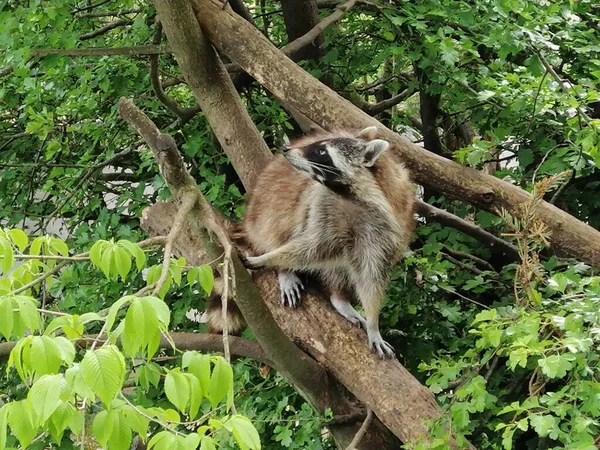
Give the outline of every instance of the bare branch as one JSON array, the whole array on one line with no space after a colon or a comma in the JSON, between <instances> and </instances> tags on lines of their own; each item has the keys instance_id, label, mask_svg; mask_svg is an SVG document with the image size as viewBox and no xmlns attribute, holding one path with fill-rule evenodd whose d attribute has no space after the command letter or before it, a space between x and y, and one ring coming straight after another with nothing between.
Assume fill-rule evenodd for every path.
<instances>
[{"instance_id":1,"label":"bare branch","mask_svg":"<svg viewBox=\"0 0 600 450\"><path fill-rule=\"evenodd\" d=\"M325 29L342 18L344 14L356 4L357 0L350 0L336 7L336 10L330 15L324 18L314 27L304 35L291 42L282 48L283 53L290 57L293 61L297 56L297 54L305 47L310 44L321 35Z\"/></svg>"},{"instance_id":2,"label":"bare branch","mask_svg":"<svg viewBox=\"0 0 600 450\"><path fill-rule=\"evenodd\" d=\"M367 415L361 427L356 434L354 438L346 450L357 450L359 444L363 438L367 431L373 419L373 412L371 409L367 409Z\"/></svg>"},{"instance_id":3,"label":"bare branch","mask_svg":"<svg viewBox=\"0 0 600 450\"><path fill-rule=\"evenodd\" d=\"M555 80L559 85L564 92L567 93L569 92L569 88L565 84L563 80L557 73L554 69L548 62L543 55L539 50L534 49L535 53L547 71ZM587 123L590 123L591 119L583 109L579 106L577 106L576 109L581 118Z\"/></svg>"},{"instance_id":4,"label":"bare branch","mask_svg":"<svg viewBox=\"0 0 600 450\"><path fill-rule=\"evenodd\" d=\"M135 8L131 9L124 9L112 11L106 11L90 12L79 15L78 17L83 18L87 18L110 17L116 17L129 14L135 14L139 13L143 10L139 8Z\"/></svg>"},{"instance_id":5,"label":"bare branch","mask_svg":"<svg viewBox=\"0 0 600 450\"><path fill-rule=\"evenodd\" d=\"M411 97L415 92L415 88L407 88L400 93L390 98L374 104L366 102L359 96L353 96L350 100L363 111L372 116L376 116L384 111L393 107Z\"/></svg>"},{"instance_id":6,"label":"bare branch","mask_svg":"<svg viewBox=\"0 0 600 450\"><path fill-rule=\"evenodd\" d=\"M170 333L171 340L176 344L177 349L183 351L190 351L194 350L201 351L216 352L223 351L223 344L220 335L193 333ZM265 364L272 365L272 363L258 343L244 338L232 336L230 339L231 354L241 357L248 357ZM86 347L90 345L95 341L102 341L98 335L86 335L77 340L76 344L81 347ZM0 343L0 359L6 358L17 343L13 342ZM171 343L163 335L160 342L160 348L167 349L171 349ZM120 346L120 340L116 343Z\"/></svg>"},{"instance_id":7,"label":"bare branch","mask_svg":"<svg viewBox=\"0 0 600 450\"><path fill-rule=\"evenodd\" d=\"M159 55L149 55L150 65L150 77L153 90L158 99L172 112L179 117L180 121L184 123L188 122L196 114L201 110L198 105L191 108L181 108L177 102L168 96L164 91L160 80L159 71ZM154 45L159 45L161 41L162 31L162 26L159 20L156 23L152 41Z\"/></svg>"},{"instance_id":8,"label":"bare branch","mask_svg":"<svg viewBox=\"0 0 600 450\"><path fill-rule=\"evenodd\" d=\"M519 256L517 247L510 243L486 231L475 224L467 221L444 210L428 204L418 199L418 213L430 220L456 229L472 237L482 243L499 251L504 253L516 261L519 260Z\"/></svg>"},{"instance_id":9,"label":"bare branch","mask_svg":"<svg viewBox=\"0 0 600 450\"><path fill-rule=\"evenodd\" d=\"M126 19L120 19L108 23L105 25L88 33L81 34L79 37L80 40L88 40L106 33L111 30L120 27L130 25L133 21Z\"/></svg>"},{"instance_id":10,"label":"bare branch","mask_svg":"<svg viewBox=\"0 0 600 450\"><path fill-rule=\"evenodd\" d=\"M183 226L185 220L189 213L196 204L198 199L198 194L190 190L183 195L181 199L181 205L174 220L173 225L167 239L164 249L163 262L161 274L159 280L157 281L153 291L153 295L158 295L167 278L170 264L173 245L174 242L177 238Z\"/></svg>"},{"instance_id":11,"label":"bare branch","mask_svg":"<svg viewBox=\"0 0 600 450\"><path fill-rule=\"evenodd\" d=\"M69 49L34 49L31 53L32 56L41 57L49 55L57 55L73 57L83 57L87 56L96 57L126 55L134 56L139 55L149 55L171 53L170 47L166 46L144 45L142 46L120 47L109 48L111 47L81 48Z\"/></svg>"}]
</instances>

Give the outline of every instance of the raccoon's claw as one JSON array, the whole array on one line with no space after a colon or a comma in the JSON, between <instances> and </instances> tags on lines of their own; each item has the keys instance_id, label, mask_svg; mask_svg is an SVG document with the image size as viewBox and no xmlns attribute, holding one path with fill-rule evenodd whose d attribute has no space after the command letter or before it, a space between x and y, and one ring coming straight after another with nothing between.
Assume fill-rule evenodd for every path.
<instances>
[{"instance_id":1,"label":"raccoon's claw","mask_svg":"<svg viewBox=\"0 0 600 450\"><path fill-rule=\"evenodd\" d=\"M377 355L380 359L388 358L392 359L396 356L394 350L392 346L382 339L381 335L376 336L369 336L369 347L372 353Z\"/></svg>"},{"instance_id":2,"label":"raccoon's claw","mask_svg":"<svg viewBox=\"0 0 600 450\"><path fill-rule=\"evenodd\" d=\"M292 272L279 272L278 275L281 294L281 302L284 306L297 307L300 303L302 292L304 287L299 277Z\"/></svg>"}]
</instances>

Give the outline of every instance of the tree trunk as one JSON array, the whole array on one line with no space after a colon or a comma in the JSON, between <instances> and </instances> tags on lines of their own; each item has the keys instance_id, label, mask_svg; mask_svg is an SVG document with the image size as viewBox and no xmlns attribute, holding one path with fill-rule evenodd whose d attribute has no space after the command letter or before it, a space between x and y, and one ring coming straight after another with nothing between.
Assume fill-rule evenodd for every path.
<instances>
[{"instance_id":1,"label":"tree trunk","mask_svg":"<svg viewBox=\"0 0 600 450\"><path fill-rule=\"evenodd\" d=\"M416 181L449 197L459 199L498 214L504 209L516 217L523 218L522 205L531 201L531 195L514 185L436 155L415 145L388 129L315 79L286 57L256 30L230 13L222 10L214 0L193 0L197 18L203 30L212 43L274 94L326 129L344 128L361 129L372 124L379 127L381 136L392 144L395 152L411 171ZM546 202L541 202L535 212L535 217L548 227L552 246L600 269L600 232Z\"/></svg>"},{"instance_id":2,"label":"tree trunk","mask_svg":"<svg viewBox=\"0 0 600 450\"><path fill-rule=\"evenodd\" d=\"M302 36L312 29L319 21L318 14L318 9L315 0L281 0L283 15L289 42L290 42ZM299 60L310 59L318 59L320 55L320 47L323 41L322 36L319 36L300 51L298 55Z\"/></svg>"}]
</instances>

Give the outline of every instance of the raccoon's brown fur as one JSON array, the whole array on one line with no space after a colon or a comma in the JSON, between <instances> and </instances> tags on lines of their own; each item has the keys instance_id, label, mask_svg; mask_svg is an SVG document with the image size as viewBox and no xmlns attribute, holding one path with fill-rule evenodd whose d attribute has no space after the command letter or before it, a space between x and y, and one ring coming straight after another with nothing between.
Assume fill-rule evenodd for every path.
<instances>
[{"instance_id":1,"label":"raccoon's brown fur","mask_svg":"<svg viewBox=\"0 0 600 450\"><path fill-rule=\"evenodd\" d=\"M326 186L325 178L332 176L332 168L338 170L339 166L314 163L314 173L321 183L303 173L282 156L276 157L261 174L249 199L244 222L246 237L254 253L261 256L248 258L249 267L257 268L264 265L279 269L281 291L297 290L301 285L294 272L302 269L318 274L330 289L332 305L346 318L367 328L370 344L375 340L374 350L381 356L393 354L390 346L380 338L377 322L380 306L380 298L392 268L407 248L414 227L415 195L406 168L385 148L372 165L366 164L351 175L339 172L352 182L348 184ZM337 145L353 145L352 140L366 149L369 141L375 142L377 130L372 126L359 133L341 131L314 134L295 141L289 146L296 160L303 160L315 144L328 149ZM348 303L348 296L344 294L350 284L361 301L368 317L366 322ZM343 163L346 153L343 147L338 150L327 150L337 161ZM295 306L299 296L292 294L283 302ZM373 270L358 267L363 265L373 265ZM379 148L387 142L377 140ZM308 160L307 167L314 162ZM346 270L347 265L355 269Z\"/></svg>"}]
</instances>

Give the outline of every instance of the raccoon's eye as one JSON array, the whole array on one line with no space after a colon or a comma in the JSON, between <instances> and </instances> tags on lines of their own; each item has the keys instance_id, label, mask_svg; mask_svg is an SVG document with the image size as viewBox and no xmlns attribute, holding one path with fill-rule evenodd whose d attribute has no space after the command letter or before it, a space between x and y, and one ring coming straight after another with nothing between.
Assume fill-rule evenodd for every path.
<instances>
[{"instance_id":1,"label":"raccoon's eye","mask_svg":"<svg viewBox=\"0 0 600 450\"><path fill-rule=\"evenodd\" d=\"M318 149L317 154L320 156L325 156L327 152L326 151L325 149L321 148L322 149Z\"/></svg>"}]
</instances>

